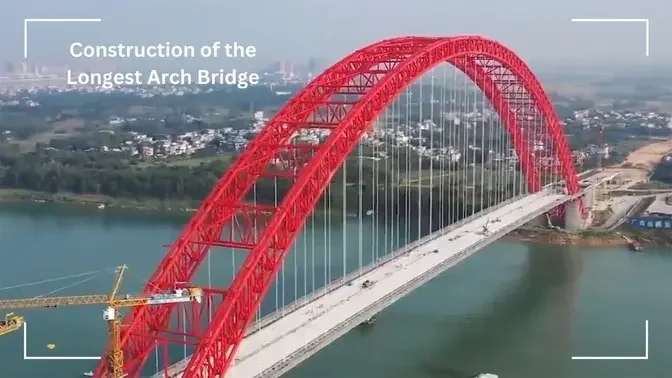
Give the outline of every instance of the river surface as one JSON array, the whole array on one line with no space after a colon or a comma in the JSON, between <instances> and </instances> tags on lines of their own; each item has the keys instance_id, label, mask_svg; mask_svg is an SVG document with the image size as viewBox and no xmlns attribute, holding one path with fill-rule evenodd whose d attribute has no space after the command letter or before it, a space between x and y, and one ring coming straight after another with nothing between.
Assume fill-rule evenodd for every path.
<instances>
[{"instance_id":1,"label":"river surface","mask_svg":"<svg viewBox=\"0 0 672 378\"><path fill-rule=\"evenodd\" d=\"M414 292L379 315L375 325L367 329L355 329L286 375L290 378L463 378L482 372L492 372L503 378L650 378L669 377L672 370L672 252L651 248L639 255L617 248L579 248L560 246L538 246L512 242L497 242ZM14 205L0 204L0 299L40 295L77 282L80 278L13 289L4 289L14 285L128 264L130 268L123 286L125 292L141 288L159 260L186 220L183 216L119 213L45 205ZM30 323L27 352L29 356L99 356L106 345L105 325L101 317L102 306L20 311ZM23 360L23 334L19 332L0 338L0 378L74 378L95 367L95 361L61 361ZM113 281L111 273L54 294L71 295L108 292ZM571 356L643 356L645 352L645 323L650 323L649 360L572 361ZM337 246L356 240L348 226L334 226L330 242ZM217 280L231 270L231 261L213 255L212 276ZM303 294L312 278L302 277L284 291ZM50 342L57 346L51 350L47 346Z\"/></svg>"}]
</instances>

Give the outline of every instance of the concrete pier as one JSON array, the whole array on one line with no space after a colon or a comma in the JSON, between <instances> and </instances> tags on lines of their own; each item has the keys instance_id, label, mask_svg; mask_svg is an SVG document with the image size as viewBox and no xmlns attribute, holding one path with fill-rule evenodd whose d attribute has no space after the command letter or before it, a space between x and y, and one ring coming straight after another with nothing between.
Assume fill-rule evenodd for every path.
<instances>
[{"instance_id":1,"label":"concrete pier","mask_svg":"<svg viewBox=\"0 0 672 378\"><path fill-rule=\"evenodd\" d=\"M582 229L582 224L580 204L580 200L576 200L565 203L565 217L564 221L565 225L565 230L572 232Z\"/></svg>"},{"instance_id":2,"label":"concrete pier","mask_svg":"<svg viewBox=\"0 0 672 378\"><path fill-rule=\"evenodd\" d=\"M592 209L594 205L595 197L595 193L596 187L586 189L584 194L583 199L584 206L588 209ZM603 184L599 184L597 185L601 185Z\"/></svg>"}]
</instances>

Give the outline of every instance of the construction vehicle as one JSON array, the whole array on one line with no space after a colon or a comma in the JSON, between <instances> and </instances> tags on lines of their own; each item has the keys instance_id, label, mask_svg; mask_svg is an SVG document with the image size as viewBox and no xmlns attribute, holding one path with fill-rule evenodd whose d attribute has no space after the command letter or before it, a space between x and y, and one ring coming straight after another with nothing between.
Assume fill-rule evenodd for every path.
<instances>
[{"instance_id":1,"label":"construction vehicle","mask_svg":"<svg viewBox=\"0 0 672 378\"><path fill-rule=\"evenodd\" d=\"M122 378L126 375L123 371L124 361L123 351L121 347L121 337L122 317L118 309L139 306L192 302L201 303L203 295L202 288L176 288L171 292L147 295L126 295L122 297L116 297L127 265L123 265L116 270L116 278L111 293L107 295L96 295L49 297L41 297L29 299L22 299L0 300L0 309L43 308L53 308L63 306L107 304L107 308L103 312L103 319L107 322L111 348L107 362L107 370L110 378ZM4 324L0 322L0 335L19 330L25 321L23 317L10 313L5 316Z\"/></svg>"}]
</instances>

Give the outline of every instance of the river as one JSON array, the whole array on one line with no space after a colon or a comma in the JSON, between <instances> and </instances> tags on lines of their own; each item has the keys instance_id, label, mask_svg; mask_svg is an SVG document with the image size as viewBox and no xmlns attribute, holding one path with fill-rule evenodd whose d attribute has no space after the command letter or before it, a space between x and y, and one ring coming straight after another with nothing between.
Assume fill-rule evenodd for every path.
<instances>
[{"instance_id":1,"label":"river","mask_svg":"<svg viewBox=\"0 0 672 378\"><path fill-rule=\"evenodd\" d=\"M379 315L376 323L372 328L354 330L287 374L288 378L463 378L481 372L492 372L503 378L654 378L671 375L672 359L668 356L672 343L672 302L669 289L672 285L672 252L650 248L640 255L618 248L580 248L565 246L542 246L513 242L497 242L414 292ZM130 266L124 285L124 292L138 290L161 258L165 245L171 242L186 220L183 216L108 212L52 205L15 205L1 204L0 214L0 299L39 295L78 280L50 283L41 286L4 289L9 286L126 264ZM99 356L106 344L105 326L99 306L21 311L29 323L28 356ZM95 367L95 361L57 361L23 360L23 338L20 332L0 337L1 378L72 378ZM64 295L108 292L113 281L111 273L58 293ZM650 324L649 359L633 361L572 361L570 356L644 356L646 319ZM332 243L340 243L345 228L334 226ZM57 345L52 351L46 347L51 343Z\"/></svg>"}]
</instances>

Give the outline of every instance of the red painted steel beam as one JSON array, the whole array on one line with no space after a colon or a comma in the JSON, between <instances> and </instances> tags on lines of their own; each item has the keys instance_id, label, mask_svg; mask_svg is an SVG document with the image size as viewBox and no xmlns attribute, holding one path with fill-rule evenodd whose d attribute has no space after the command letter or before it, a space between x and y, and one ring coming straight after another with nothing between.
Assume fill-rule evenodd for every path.
<instances>
[{"instance_id":1,"label":"red painted steel beam","mask_svg":"<svg viewBox=\"0 0 672 378\"><path fill-rule=\"evenodd\" d=\"M308 105L327 101L339 86L346 85L356 75L356 71L346 71L340 68L368 69L380 60L380 56L385 54L384 50L378 51L381 46L400 42L394 39L382 41L367 47L369 53L362 59L363 50L359 50L346 57L314 79L286 104L248 146L245 152L234 162L225 175L221 178L193 216L170 248L142 292L147 295L169 290L175 282L190 281L204 260L209 248L208 243L218 240L223 225L229 222L235 214L234 206L244 198L274 155L274 149L263 145L285 143L292 135L295 129L284 124L283 119L295 122L306 122L318 105ZM138 378L141 374L143 365L155 345L154 338L139 335L155 335L168 328L175 305L135 307L125 319L121 342L125 359L124 370L129 378ZM106 364L110 351L109 347L95 371L95 377L104 377L108 373Z\"/></svg>"},{"instance_id":2,"label":"red painted steel beam","mask_svg":"<svg viewBox=\"0 0 672 378\"><path fill-rule=\"evenodd\" d=\"M189 282L202 263L210 246L220 243L221 231L245 205L243 200L260 176L267 173L270 163L277 154L286 149L291 137L299 130L323 125L333 130L326 142L319 146L310 160L298 169L295 182L259 237L251 237L250 251L196 349L185 373L185 378L212 377L225 373L254 314L303 224L333 176L373 121L400 92L425 72L441 62L471 61L474 56L485 56L510 70L524 87L544 119L570 193L578 192L578 186L567 144L552 107L536 77L515 53L494 41L478 37L432 38L421 37L404 37L379 42L356 51L318 76L282 108L223 176L173 244L146 286L144 293L149 294L168 289L177 282ZM138 377L158 335L168 328L174 305L135 308L126 320L122 342L126 363L124 368L129 377ZM518 152L525 159L527 146L510 108L503 106L495 107L502 118ZM465 71L484 91L493 103L510 101L487 78L487 66L481 72L464 67ZM535 175L536 169L528 160L524 169L532 189L540 184ZM357 101L337 101L343 90L361 95ZM103 361L95 372L100 377L106 373Z\"/></svg>"},{"instance_id":3,"label":"red painted steel beam","mask_svg":"<svg viewBox=\"0 0 672 378\"><path fill-rule=\"evenodd\" d=\"M310 213L332 178L374 120L396 96L422 74L441 62L452 61L473 55L484 56L496 60L513 72L524 86L544 117L548 131L552 135L570 194L578 189L572 166L564 163L570 159L569 149L555 114L537 79L525 64L512 51L493 41L476 37L457 37L453 38L404 38L409 47L403 51L414 51L373 85L347 112L330 136L303 170L264 231L256 247L252 250L235 278L224 302L218 309L200 344L194 353L184 373L185 378L202 378L223 375L230 365L247 328L286 255ZM526 152L522 146L526 144L519 133L511 136L522 153ZM512 116L504 112L504 107L495 108L505 120ZM528 150L522 159L530 159ZM299 109L305 107L300 104L293 104ZM491 92L490 97L496 98L496 94ZM516 125L510 119L508 125ZM477 79L479 74L471 72ZM537 180L533 185L541 185Z\"/></svg>"}]
</instances>

